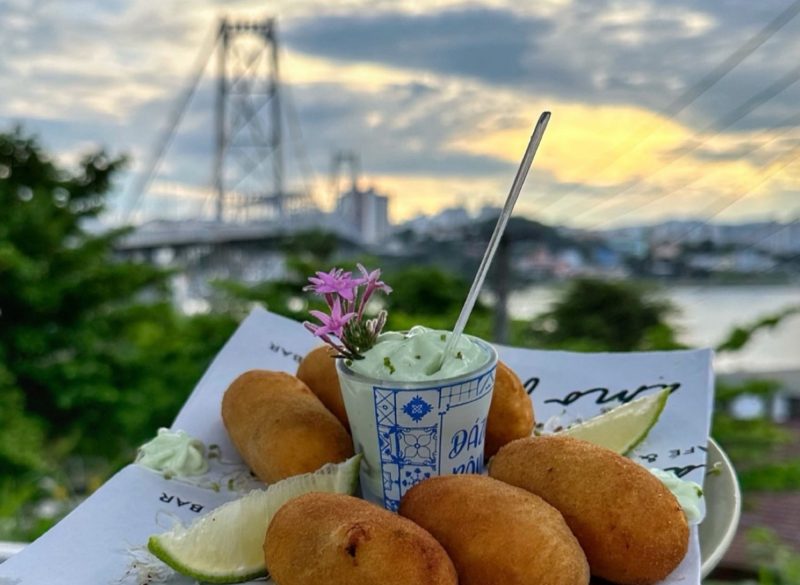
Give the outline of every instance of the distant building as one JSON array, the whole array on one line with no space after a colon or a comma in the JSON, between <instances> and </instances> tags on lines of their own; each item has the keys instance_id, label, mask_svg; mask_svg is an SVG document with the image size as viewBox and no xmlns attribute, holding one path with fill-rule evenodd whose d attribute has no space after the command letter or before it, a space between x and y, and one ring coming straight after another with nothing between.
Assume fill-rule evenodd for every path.
<instances>
[{"instance_id":1,"label":"distant building","mask_svg":"<svg viewBox=\"0 0 800 585\"><path fill-rule=\"evenodd\" d=\"M751 249L747 249L726 253L692 253L687 260L687 264L691 269L709 272L728 272L751 273L764 272L775 268L777 262L769 256L759 251Z\"/></svg>"},{"instance_id":2,"label":"distant building","mask_svg":"<svg viewBox=\"0 0 800 585\"><path fill-rule=\"evenodd\" d=\"M362 242L368 244L374 244L383 240L389 233L390 225L388 217L388 197L377 193L372 187L365 190L354 188L342 194L337 204L336 214L355 230Z\"/></svg>"},{"instance_id":3,"label":"distant building","mask_svg":"<svg viewBox=\"0 0 800 585\"><path fill-rule=\"evenodd\" d=\"M557 263L557 258L546 247L538 246L537 248L524 254L516 256L512 261L514 269L520 274L531 279L538 279L552 277L556 271Z\"/></svg>"},{"instance_id":4,"label":"distant building","mask_svg":"<svg viewBox=\"0 0 800 585\"><path fill-rule=\"evenodd\" d=\"M463 207L453 207L444 209L436 215L431 218L432 223L438 228L447 229L464 226L473 220L468 211Z\"/></svg>"},{"instance_id":5,"label":"distant building","mask_svg":"<svg viewBox=\"0 0 800 585\"><path fill-rule=\"evenodd\" d=\"M776 262L772 258L757 250L749 249L733 252L732 259L735 271L740 272L761 272L771 270L776 267Z\"/></svg>"},{"instance_id":6,"label":"distant building","mask_svg":"<svg viewBox=\"0 0 800 585\"><path fill-rule=\"evenodd\" d=\"M651 249L651 253L654 259L658 261L674 261L680 256L681 250L680 245L674 242L666 242L653 246Z\"/></svg>"},{"instance_id":7,"label":"distant building","mask_svg":"<svg viewBox=\"0 0 800 585\"><path fill-rule=\"evenodd\" d=\"M474 221L474 219L465 207L456 206L444 209L434 215L420 215L402 224L402 228L409 229L417 234L434 235L441 235L450 231L460 229Z\"/></svg>"},{"instance_id":8,"label":"distant building","mask_svg":"<svg viewBox=\"0 0 800 585\"><path fill-rule=\"evenodd\" d=\"M637 258L644 258L647 254L649 250L649 243L647 239L648 234L646 228L642 227L630 227L628 228L621 228L614 230L609 230L606 235L606 242L612 249L620 253Z\"/></svg>"},{"instance_id":9,"label":"distant building","mask_svg":"<svg viewBox=\"0 0 800 585\"><path fill-rule=\"evenodd\" d=\"M709 243L717 247L748 247L774 254L792 254L800 251L800 221L796 220L787 222L768 221L733 224L719 224L696 220L672 220L648 226L634 226L607 230L603 233L611 245L623 252L623 247L638 246L641 241L646 241L648 247L656 247L665 243L678 243L690 245ZM632 250L633 255L637 254Z\"/></svg>"},{"instance_id":10,"label":"distant building","mask_svg":"<svg viewBox=\"0 0 800 585\"><path fill-rule=\"evenodd\" d=\"M486 221L498 218L502 212L502 208L497 206L491 205L483 205L479 211L476 217L477 221Z\"/></svg>"},{"instance_id":11,"label":"distant building","mask_svg":"<svg viewBox=\"0 0 800 585\"><path fill-rule=\"evenodd\" d=\"M595 265L599 268L608 269L618 269L622 267L622 261L619 254L616 251L609 247L597 246L591 249L591 263Z\"/></svg>"},{"instance_id":12,"label":"distant building","mask_svg":"<svg viewBox=\"0 0 800 585\"><path fill-rule=\"evenodd\" d=\"M585 263L582 255L578 250L570 248L562 251L557 254L557 261L555 269L555 276L562 278L568 278L582 273L585 266Z\"/></svg>"},{"instance_id":13,"label":"distant building","mask_svg":"<svg viewBox=\"0 0 800 585\"><path fill-rule=\"evenodd\" d=\"M718 377L719 381L729 385L738 385L750 381L767 381L777 384L778 390L767 398L762 395L740 395L734 402L730 404L728 413L738 419L746 419L767 416L777 423L784 423L792 425L800 432L800 370L774 370L762 372L748 372L742 371L722 374ZM800 442L796 446L800 452Z\"/></svg>"}]
</instances>

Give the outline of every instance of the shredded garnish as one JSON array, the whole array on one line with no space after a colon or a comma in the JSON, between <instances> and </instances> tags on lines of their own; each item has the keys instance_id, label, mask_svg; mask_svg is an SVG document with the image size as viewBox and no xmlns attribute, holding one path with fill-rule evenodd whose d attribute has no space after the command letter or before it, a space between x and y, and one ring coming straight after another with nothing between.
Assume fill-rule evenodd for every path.
<instances>
[{"instance_id":1,"label":"shredded garnish","mask_svg":"<svg viewBox=\"0 0 800 585\"><path fill-rule=\"evenodd\" d=\"M115 583L115 585L127 585L131 584L140 585L154 585L168 582L176 573L174 570L150 553L145 546L131 546L126 551L131 559L127 571Z\"/></svg>"}]
</instances>

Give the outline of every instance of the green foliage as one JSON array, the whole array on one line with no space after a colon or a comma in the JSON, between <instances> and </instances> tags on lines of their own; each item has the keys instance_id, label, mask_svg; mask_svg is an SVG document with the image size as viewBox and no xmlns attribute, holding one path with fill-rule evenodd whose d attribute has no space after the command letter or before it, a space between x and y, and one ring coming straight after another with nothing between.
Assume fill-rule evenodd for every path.
<instances>
[{"instance_id":1,"label":"green foliage","mask_svg":"<svg viewBox=\"0 0 800 585\"><path fill-rule=\"evenodd\" d=\"M731 384L720 382L716 385L715 396L716 402L723 409L728 409L738 397L745 394L758 397L762 399L767 400L775 396L780 387L778 383L772 380L758 379L752 379L736 384Z\"/></svg>"},{"instance_id":2,"label":"green foliage","mask_svg":"<svg viewBox=\"0 0 800 585\"><path fill-rule=\"evenodd\" d=\"M764 491L790 491L800 489L800 458L790 461L785 461L763 465L752 468L746 468L738 474L742 489L747 492Z\"/></svg>"},{"instance_id":3,"label":"green foliage","mask_svg":"<svg viewBox=\"0 0 800 585\"><path fill-rule=\"evenodd\" d=\"M431 328L448 330L453 328L470 287L470 283L461 277L434 267L422 267L415 266L393 271L386 275L385 280L393 287L393 292L384 299L389 314L386 330L406 330L415 325L424 325ZM468 333L491 339L491 310L479 300L476 304L466 330Z\"/></svg>"},{"instance_id":4,"label":"green foliage","mask_svg":"<svg viewBox=\"0 0 800 585\"><path fill-rule=\"evenodd\" d=\"M223 280L212 283L217 293L212 303L216 311L242 318L255 306L260 305L274 313L299 321L307 319L309 310L314 309L323 310L326 306L323 300L312 294L302 290L308 283L307 278L319 271L329 271L334 265L332 258L338 253L339 241L337 235L317 230L312 230L285 237L279 244L279 248L286 253L286 266L287 276L282 280L249 284L233 281ZM336 264L348 270L355 270L356 261L351 259L346 262ZM364 260L367 266L376 263Z\"/></svg>"},{"instance_id":5,"label":"green foliage","mask_svg":"<svg viewBox=\"0 0 800 585\"><path fill-rule=\"evenodd\" d=\"M777 446L790 440L791 435L767 418L763 417L747 420L736 419L719 407L715 411L712 426L712 431L714 436L729 455L736 466L743 469L754 463L759 462Z\"/></svg>"},{"instance_id":6,"label":"green foliage","mask_svg":"<svg viewBox=\"0 0 800 585\"><path fill-rule=\"evenodd\" d=\"M164 283L166 276L150 266L110 261L112 243L120 232L97 236L89 234L83 227L85 220L103 211L105 191L110 187L111 176L122 164L122 159L110 159L101 153L85 157L77 173L70 173L57 167L45 157L37 143L17 131L11 135L0 135L0 164L4 177L0 182L0 206L5 213L0 232L0 354L16 386L24 390L26 410L46 420L63 432L86 413L87 399L97 406L108 402L113 391L105 383L110 365L100 358L113 339L98 332L117 306L129 302L134 295L145 288Z\"/></svg>"},{"instance_id":7,"label":"green foliage","mask_svg":"<svg viewBox=\"0 0 800 585\"><path fill-rule=\"evenodd\" d=\"M148 265L114 259L113 246L124 230L95 235L84 226L104 209L113 177L125 161L100 152L86 156L74 172L60 167L47 157L36 140L18 131L0 135L0 269L0 478L0 538L33 538L54 520L31 514L32 500L42 499L66 503L92 490L115 467L131 459L135 445L154 433L158 426L168 425L202 371L236 325L233 319L225 316L184 317L175 311L168 299L168 273Z\"/></svg>"},{"instance_id":8,"label":"green foliage","mask_svg":"<svg viewBox=\"0 0 800 585\"><path fill-rule=\"evenodd\" d=\"M286 236L281 245L281 249L291 258L295 258L295 262L302 261L315 265L329 262L338 249L339 239L336 234L317 229L313 229Z\"/></svg>"},{"instance_id":9,"label":"green foliage","mask_svg":"<svg viewBox=\"0 0 800 585\"><path fill-rule=\"evenodd\" d=\"M116 311L94 327L98 337L111 341L93 346L94 353L85 358L102 360L106 366L101 370L95 369L95 391L87 394L79 389L66 395L82 413L74 432L79 436L81 449L84 453L128 460L132 454L131 449L152 435L157 427L169 425L191 389L215 354L235 329L235 320L223 315L201 315L189 317L178 314L169 303L134 305Z\"/></svg>"},{"instance_id":10,"label":"green foliage","mask_svg":"<svg viewBox=\"0 0 800 585\"><path fill-rule=\"evenodd\" d=\"M0 540L13 540L18 538L22 539L26 536L25 531L20 530L20 525L24 524L25 512L31 501L35 499L39 491L35 483L28 477L0 476Z\"/></svg>"},{"instance_id":11,"label":"green foliage","mask_svg":"<svg viewBox=\"0 0 800 585\"><path fill-rule=\"evenodd\" d=\"M24 408L24 397L22 392L19 388L5 384L0 384L0 477L24 472L28 470L41 470L44 463L44 434L42 421L26 412Z\"/></svg>"},{"instance_id":12,"label":"green foliage","mask_svg":"<svg viewBox=\"0 0 800 585\"><path fill-rule=\"evenodd\" d=\"M588 279L580 279L571 282L553 308L533 321L529 333L529 344L553 348L568 349L583 351L625 351L663 349L672 349L681 347L675 339L675 332L666 319L675 311L668 302L654 298L652 293L641 288L624 282L613 282Z\"/></svg>"},{"instance_id":13,"label":"green foliage","mask_svg":"<svg viewBox=\"0 0 800 585\"><path fill-rule=\"evenodd\" d=\"M758 578L758 585L795 585L800 583L800 554L785 543L771 529L764 527L752 528L747 534L748 540L748 553L759 567Z\"/></svg>"},{"instance_id":14,"label":"green foliage","mask_svg":"<svg viewBox=\"0 0 800 585\"><path fill-rule=\"evenodd\" d=\"M724 341L717 346L716 352L729 352L741 350L753 337L757 333L765 329L772 329L778 326L786 319L796 314L800 313L800 305L794 305L786 308L776 313L764 316L751 323L741 326L737 326L732 329Z\"/></svg>"},{"instance_id":15,"label":"green foliage","mask_svg":"<svg viewBox=\"0 0 800 585\"><path fill-rule=\"evenodd\" d=\"M414 266L392 272L384 276L386 280L392 286L393 291L387 299L387 309L391 312L397 311L408 314L414 314L424 316L439 315L443 313L453 313L458 314L469 290L470 284L466 280L437 268L431 268Z\"/></svg>"},{"instance_id":16,"label":"green foliage","mask_svg":"<svg viewBox=\"0 0 800 585\"><path fill-rule=\"evenodd\" d=\"M768 403L779 390L778 384L768 380L746 380L734 385L718 382L716 390L716 401L712 425L713 435L731 458L739 473L741 484L745 490L784 490L800 488L800 468L796 463L776 461L771 456L775 448L792 440L792 434L772 421L767 414L754 418L745 420L736 418L731 414L731 408L735 400L742 396L754 396Z\"/></svg>"},{"instance_id":17,"label":"green foliage","mask_svg":"<svg viewBox=\"0 0 800 585\"><path fill-rule=\"evenodd\" d=\"M371 302L368 311L374 314L380 308L387 308L389 315L386 330L406 330L415 325L423 324L431 328L449 329L453 327L470 286L467 281L456 275L434 267L410 267L387 272L383 278L394 289L390 295L377 295L375 303ZM307 277L320 270L327 271L335 264L316 253L307 253L287 256L288 277L284 280L251 285L230 281L218 281L213 283L219 294L215 304L216 309L241 316L245 314L255 305L261 305L273 312L298 321L306 320L310 309L325 310L325 302L317 296L301 290L307 283ZM479 301L476 305L467 328L468 333L491 339L491 310ZM351 259L334 263L339 267L354 271L357 260ZM379 263L375 258L361 258L361 262L368 268L375 268Z\"/></svg>"},{"instance_id":18,"label":"green foliage","mask_svg":"<svg viewBox=\"0 0 800 585\"><path fill-rule=\"evenodd\" d=\"M216 293L213 305L215 311L244 317L254 306L261 306L274 313L299 321L306 319L309 308L323 308L310 306L314 299L301 291L301 284L288 281L264 282L252 285L226 280L219 280L212 283Z\"/></svg>"}]
</instances>

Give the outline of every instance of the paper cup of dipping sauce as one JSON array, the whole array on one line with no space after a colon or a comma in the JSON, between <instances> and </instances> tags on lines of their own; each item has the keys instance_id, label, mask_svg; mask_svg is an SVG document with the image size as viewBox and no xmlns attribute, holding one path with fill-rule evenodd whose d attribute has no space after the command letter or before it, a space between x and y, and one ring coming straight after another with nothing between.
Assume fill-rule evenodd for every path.
<instances>
[{"instance_id":1,"label":"paper cup of dipping sauce","mask_svg":"<svg viewBox=\"0 0 800 585\"><path fill-rule=\"evenodd\" d=\"M494 383L498 353L489 343L472 336L465 336L485 353L486 359L470 371L454 377L411 382L369 377L353 371L344 360L337 360L338 375L356 452L363 453L360 477L363 498L396 512L402 497L413 485L432 476L465 473L482 473L486 424Z\"/></svg>"}]
</instances>

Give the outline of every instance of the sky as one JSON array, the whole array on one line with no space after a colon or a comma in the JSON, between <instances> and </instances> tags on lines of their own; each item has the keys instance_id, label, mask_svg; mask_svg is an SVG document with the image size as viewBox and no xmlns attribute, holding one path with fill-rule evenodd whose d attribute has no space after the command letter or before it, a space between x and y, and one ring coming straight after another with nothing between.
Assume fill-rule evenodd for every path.
<instances>
[{"instance_id":1,"label":"sky","mask_svg":"<svg viewBox=\"0 0 800 585\"><path fill-rule=\"evenodd\" d=\"M21 124L67 165L96 148L131 157L115 188L113 210L129 207L134 186L221 15L232 19L277 18L285 111L296 118L286 122L285 135L294 137L284 148L292 189L305 184L323 206L332 202L328 176L333 151L344 149L359 153L363 183L389 195L394 222L458 205L474 210L503 202L537 116L548 109L553 116L518 206L518 212L545 222L597 229L683 218L734 221L799 218L800 114L800 3L786 0L673 0L542 0L534 1L282 0L274 2L195 0L1 0L0 131ZM212 55L152 184L136 207L138 218L208 211L212 173L216 58ZM723 76L699 86L738 51L741 56L769 22L798 3L766 41Z\"/></svg>"}]
</instances>

